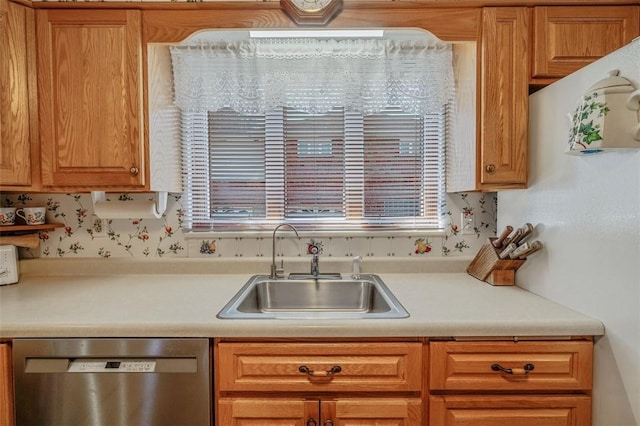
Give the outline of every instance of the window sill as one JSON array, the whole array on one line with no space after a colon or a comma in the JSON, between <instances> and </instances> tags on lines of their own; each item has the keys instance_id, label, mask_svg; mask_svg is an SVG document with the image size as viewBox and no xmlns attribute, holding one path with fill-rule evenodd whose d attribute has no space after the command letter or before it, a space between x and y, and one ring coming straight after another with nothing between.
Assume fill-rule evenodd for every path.
<instances>
[{"instance_id":1,"label":"window sill","mask_svg":"<svg viewBox=\"0 0 640 426\"><path fill-rule=\"evenodd\" d=\"M300 238L313 237L313 238L324 237L340 237L344 238L355 237L361 238L366 237L372 238L385 237L404 237L409 236L432 237L444 237L446 232L442 229L432 230L409 229L407 230L348 230L326 231L299 231ZM184 231L184 238L188 240L193 239L216 238L271 238L274 230L266 230L263 231ZM278 232L278 236L287 235L288 231L285 227Z\"/></svg>"}]
</instances>

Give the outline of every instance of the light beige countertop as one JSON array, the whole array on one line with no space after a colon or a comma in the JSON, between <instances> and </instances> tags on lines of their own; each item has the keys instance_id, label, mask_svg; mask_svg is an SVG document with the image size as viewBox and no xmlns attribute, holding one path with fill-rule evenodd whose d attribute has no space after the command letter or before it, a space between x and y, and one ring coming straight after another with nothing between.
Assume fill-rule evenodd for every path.
<instances>
[{"instance_id":1,"label":"light beige countertop","mask_svg":"<svg viewBox=\"0 0 640 426\"><path fill-rule=\"evenodd\" d=\"M193 259L133 261L110 259L39 259L22 261L20 283L0 287L0 338L43 337L287 337L296 338L319 337L529 337L599 336L605 333L601 322L514 286L495 287L475 279L464 272L471 259L458 258L431 262L393 261L379 263L374 267L364 262L362 273L377 273L409 313L405 319L347 320L267 320L219 319L215 316L253 274L268 274L269 259L220 261ZM350 259L322 262L323 271L349 272ZM298 271L307 265L307 261L294 259L284 265Z\"/></svg>"}]
</instances>

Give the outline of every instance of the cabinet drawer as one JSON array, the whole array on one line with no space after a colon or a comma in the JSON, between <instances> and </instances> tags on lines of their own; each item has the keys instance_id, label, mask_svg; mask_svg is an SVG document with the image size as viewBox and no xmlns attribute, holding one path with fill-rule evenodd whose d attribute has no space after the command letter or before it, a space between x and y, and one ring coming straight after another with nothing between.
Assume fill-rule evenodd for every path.
<instances>
[{"instance_id":1,"label":"cabinet drawer","mask_svg":"<svg viewBox=\"0 0 640 426\"><path fill-rule=\"evenodd\" d=\"M521 396L513 395L506 396L502 395L487 396L469 395L431 396L429 409L430 425L447 426L510 426L514 425L523 426L582 426L591 424L591 398L584 395L567 396L549 395L525 395Z\"/></svg>"},{"instance_id":2,"label":"cabinet drawer","mask_svg":"<svg viewBox=\"0 0 640 426\"><path fill-rule=\"evenodd\" d=\"M592 388L592 368L593 344L589 341L575 341L565 342L552 341L548 342L430 342L430 389L435 392L442 391L544 391L548 392L569 391L586 391Z\"/></svg>"},{"instance_id":3,"label":"cabinet drawer","mask_svg":"<svg viewBox=\"0 0 640 426\"><path fill-rule=\"evenodd\" d=\"M220 343L218 347L217 370L220 391L300 391L331 392L335 391L364 392L378 391L419 392L422 386L422 343L224 343Z\"/></svg>"}]
</instances>

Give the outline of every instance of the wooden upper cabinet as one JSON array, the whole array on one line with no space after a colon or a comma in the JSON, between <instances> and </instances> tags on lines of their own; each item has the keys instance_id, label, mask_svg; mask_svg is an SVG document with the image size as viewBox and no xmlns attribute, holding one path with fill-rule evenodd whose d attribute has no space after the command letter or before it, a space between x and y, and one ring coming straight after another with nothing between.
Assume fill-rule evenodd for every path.
<instances>
[{"instance_id":1,"label":"wooden upper cabinet","mask_svg":"<svg viewBox=\"0 0 640 426\"><path fill-rule=\"evenodd\" d=\"M529 14L526 8L517 7L483 8L482 25L480 92L480 132L478 154L477 178L480 190L493 190L507 188L525 188L527 183L528 90Z\"/></svg>"},{"instance_id":2,"label":"wooden upper cabinet","mask_svg":"<svg viewBox=\"0 0 640 426\"><path fill-rule=\"evenodd\" d=\"M113 189L144 189L146 176L142 100L141 12L136 10L36 10L38 53L38 76L43 186L82 189L104 188Z\"/></svg>"},{"instance_id":3,"label":"wooden upper cabinet","mask_svg":"<svg viewBox=\"0 0 640 426\"><path fill-rule=\"evenodd\" d=\"M534 7L534 36L532 74L532 78L559 78L567 75L600 58L630 42L640 34L640 6L557 6L553 7Z\"/></svg>"},{"instance_id":4,"label":"wooden upper cabinet","mask_svg":"<svg viewBox=\"0 0 640 426\"><path fill-rule=\"evenodd\" d=\"M34 31L34 17L32 9L6 0L0 0L0 62L0 185L2 190L27 190L36 185L39 159L34 131L36 127L30 125L36 121L35 112L35 91L36 93L34 42L32 35ZM32 162L37 164L32 168Z\"/></svg>"}]
</instances>

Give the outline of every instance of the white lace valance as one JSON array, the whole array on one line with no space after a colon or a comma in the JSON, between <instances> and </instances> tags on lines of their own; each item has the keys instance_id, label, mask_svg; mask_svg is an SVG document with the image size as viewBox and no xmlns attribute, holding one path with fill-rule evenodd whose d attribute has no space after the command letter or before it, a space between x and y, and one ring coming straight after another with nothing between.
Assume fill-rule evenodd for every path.
<instances>
[{"instance_id":1,"label":"white lace valance","mask_svg":"<svg viewBox=\"0 0 640 426\"><path fill-rule=\"evenodd\" d=\"M451 46L435 38L427 41L399 41L376 39L254 39L246 41L220 42L200 42L196 44L171 47L175 101L178 107L186 111L215 111L226 108L249 114L260 113L284 106L315 113L326 112L337 105L366 114L378 112L388 106L399 106L406 112L422 114L439 109L452 97L454 83Z\"/></svg>"}]
</instances>

